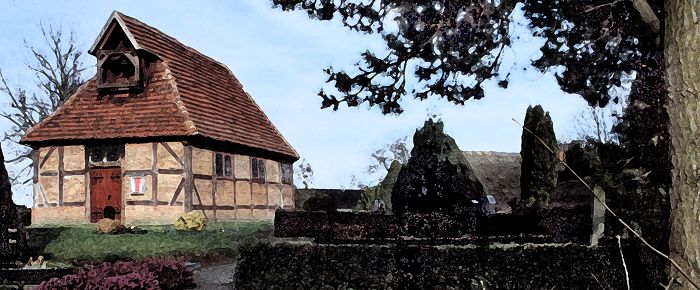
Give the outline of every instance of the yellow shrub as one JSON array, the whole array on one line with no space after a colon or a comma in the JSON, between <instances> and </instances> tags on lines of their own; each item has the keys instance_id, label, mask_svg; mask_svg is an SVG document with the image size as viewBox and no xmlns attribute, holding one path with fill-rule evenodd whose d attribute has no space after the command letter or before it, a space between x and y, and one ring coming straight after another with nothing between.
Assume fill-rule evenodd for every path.
<instances>
[{"instance_id":1,"label":"yellow shrub","mask_svg":"<svg viewBox=\"0 0 700 290\"><path fill-rule=\"evenodd\" d=\"M175 229L181 231L202 231L206 226L206 218L202 211L193 211L182 214L175 223Z\"/></svg>"}]
</instances>

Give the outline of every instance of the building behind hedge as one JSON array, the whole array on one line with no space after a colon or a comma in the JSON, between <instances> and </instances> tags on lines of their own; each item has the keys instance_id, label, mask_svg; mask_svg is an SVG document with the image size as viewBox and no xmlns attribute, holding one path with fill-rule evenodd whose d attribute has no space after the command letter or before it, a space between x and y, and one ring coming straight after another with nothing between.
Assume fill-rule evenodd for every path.
<instances>
[{"instance_id":1,"label":"building behind hedge","mask_svg":"<svg viewBox=\"0 0 700 290\"><path fill-rule=\"evenodd\" d=\"M29 130L21 142L34 148L34 206L32 213L32 224L62 224L95 222L102 218L112 218L128 224L171 224L184 212L202 210L211 221L222 221L240 219L270 219L277 208L293 208L292 163L298 159L298 154L278 131L227 67L154 28L135 19L115 11L109 18L89 53L97 58L97 73L73 93L57 111Z\"/></svg>"}]
</instances>

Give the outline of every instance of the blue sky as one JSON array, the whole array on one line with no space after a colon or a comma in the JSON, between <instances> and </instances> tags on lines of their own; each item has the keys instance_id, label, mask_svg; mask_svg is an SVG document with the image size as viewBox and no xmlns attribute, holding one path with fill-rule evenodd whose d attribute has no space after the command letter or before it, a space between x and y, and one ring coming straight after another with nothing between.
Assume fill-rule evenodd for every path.
<instances>
[{"instance_id":1,"label":"blue sky","mask_svg":"<svg viewBox=\"0 0 700 290\"><path fill-rule=\"evenodd\" d=\"M509 89L501 89L494 83L484 83L486 98L457 106L438 99L422 102L408 99L404 101L405 113L399 116L383 116L377 108L341 109L340 111L320 110L320 99L317 95L326 78L322 71L325 67L349 68L359 60L360 53L368 49L380 51L385 49L379 36L348 31L337 22L320 22L310 19L303 13L288 13L273 9L268 0L211 1L19 1L3 0L0 13L0 66L11 84L31 86L34 76L24 67L30 56L24 47L24 40L41 48L39 22L48 23L73 30L82 51L87 51L113 10L117 10L155 27L207 55L227 65L287 139L315 170L312 187L327 188L348 186L352 175L362 173L370 161L370 154L377 148L399 137L410 135L432 114L438 115L445 123L445 128L463 150L519 151L521 130L511 119L521 120L528 105L541 104L551 113L558 138L565 139L574 135L572 124L573 117L587 106L579 96L562 93L551 74L541 74L529 66L530 59L537 58L542 40L530 37L524 26L515 24L514 34L520 36L505 53L502 70L512 71ZM14 188L16 202L30 204L30 190L26 187ZM90 67L87 77L94 73L94 58L86 53L85 64ZM7 130L7 121L0 120L0 130ZM6 96L0 95L0 105L7 102Z\"/></svg>"}]
</instances>

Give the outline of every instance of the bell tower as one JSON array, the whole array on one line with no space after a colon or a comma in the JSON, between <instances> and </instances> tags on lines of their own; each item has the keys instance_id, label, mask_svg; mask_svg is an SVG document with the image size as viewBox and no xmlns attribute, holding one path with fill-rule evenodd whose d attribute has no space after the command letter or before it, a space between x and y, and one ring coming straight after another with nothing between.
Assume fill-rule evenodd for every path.
<instances>
[{"instance_id":1,"label":"bell tower","mask_svg":"<svg viewBox=\"0 0 700 290\"><path fill-rule=\"evenodd\" d=\"M103 93L137 93L144 90L145 70L149 64L143 59L147 52L138 50L138 45L128 31L124 29L118 14L115 11L90 51L97 59L97 82L98 90Z\"/></svg>"}]
</instances>

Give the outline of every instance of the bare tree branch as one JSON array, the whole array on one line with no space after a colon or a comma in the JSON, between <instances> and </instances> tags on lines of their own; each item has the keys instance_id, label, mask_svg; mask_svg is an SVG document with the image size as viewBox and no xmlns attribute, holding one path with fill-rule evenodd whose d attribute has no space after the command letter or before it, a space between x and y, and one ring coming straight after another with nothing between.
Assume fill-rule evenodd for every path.
<instances>
[{"instance_id":1,"label":"bare tree branch","mask_svg":"<svg viewBox=\"0 0 700 290\"><path fill-rule=\"evenodd\" d=\"M660 30L660 21L659 19L647 1L648 0L631 0L635 9L638 11L643 21L657 34Z\"/></svg>"},{"instance_id":2,"label":"bare tree branch","mask_svg":"<svg viewBox=\"0 0 700 290\"><path fill-rule=\"evenodd\" d=\"M9 102L0 111L0 117L9 121L12 125L0 141L18 144L21 138L27 130L38 123L59 107L82 82L81 73L86 69L82 64L82 53L76 49L74 36L71 32L67 37L60 28L56 29L51 25L39 24L44 42L41 47L48 50L47 52L25 41L25 46L29 52L30 56L26 65L28 71L34 74L36 87L13 87L0 69L0 96L6 95ZM15 156L5 162L17 164L30 159L33 151L27 147L25 150L17 150ZM31 163L15 173L11 179L14 184L25 184L31 181L23 176L31 169Z\"/></svg>"}]
</instances>

